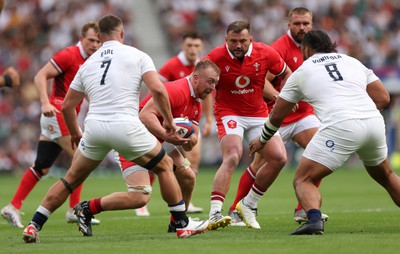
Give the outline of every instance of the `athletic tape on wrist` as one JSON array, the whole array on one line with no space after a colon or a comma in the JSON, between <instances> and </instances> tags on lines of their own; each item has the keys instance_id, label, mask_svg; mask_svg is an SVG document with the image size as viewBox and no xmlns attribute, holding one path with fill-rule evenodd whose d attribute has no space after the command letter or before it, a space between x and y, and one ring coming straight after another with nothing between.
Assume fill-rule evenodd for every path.
<instances>
[{"instance_id":1,"label":"athletic tape on wrist","mask_svg":"<svg viewBox=\"0 0 400 254\"><path fill-rule=\"evenodd\" d=\"M270 140L271 137L275 135L279 128L276 127L270 123L269 119L268 117L266 121L264 124L260 138L260 141L265 144L266 143Z\"/></svg>"},{"instance_id":2,"label":"athletic tape on wrist","mask_svg":"<svg viewBox=\"0 0 400 254\"><path fill-rule=\"evenodd\" d=\"M7 87L12 87L13 83L13 82L10 76L6 74L4 75L3 76L6 88Z\"/></svg>"}]
</instances>

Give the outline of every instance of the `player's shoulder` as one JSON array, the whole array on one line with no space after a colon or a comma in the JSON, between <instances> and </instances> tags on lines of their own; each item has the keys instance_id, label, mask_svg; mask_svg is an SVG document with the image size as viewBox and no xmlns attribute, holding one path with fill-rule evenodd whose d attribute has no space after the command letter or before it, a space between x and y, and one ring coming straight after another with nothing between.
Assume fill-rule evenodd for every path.
<instances>
[{"instance_id":1,"label":"player's shoulder","mask_svg":"<svg viewBox=\"0 0 400 254\"><path fill-rule=\"evenodd\" d=\"M165 64L161 67L164 68L174 66L180 65L181 63L181 62L178 57L179 56L174 56L170 58L164 63Z\"/></svg>"},{"instance_id":2,"label":"player's shoulder","mask_svg":"<svg viewBox=\"0 0 400 254\"><path fill-rule=\"evenodd\" d=\"M135 47L128 45L120 43L115 46L115 47L119 47L119 54L123 56L125 56L129 55L129 56L133 55L137 57L149 56L147 53Z\"/></svg>"},{"instance_id":3,"label":"player's shoulder","mask_svg":"<svg viewBox=\"0 0 400 254\"><path fill-rule=\"evenodd\" d=\"M278 54L277 51L270 46L262 42L254 42L252 43L253 47L253 51L252 54L256 55L265 56L269 56L273 54Z\"/></svg>"},{"instance_id":4,"label":"player's shoulder","mask_svg":"<svg viewBox=\"0 0 400 254\"><path fill-rule=\"evenodd\" d=\"M183 91L184 92L190 89L188 83L187 78L182 78L174 81L165 82L164 84L167 90L170 90L175 92L179 91Z\"/></svg>"},{"instance_id":5,"label":"player's shoulder","mask_svg":"<svg viewBox=\"0 0 400 254\"><path fill-rule=\"evenodd\" d=\"M79 47L75 45L73 45L64 48L60 50L55 54L53 58L56 57L72 57L77 55L78 53L79 55Z\"/></svg>"},{"instance_id":6,"label":"player's shoulder","mask_svg":"<svg viewBox=\"0 0 400 254\"><path fill-rule=\"evenodd\" d=\"M224 44L219 46L218 46L213 49L207 54L206 58L209 57L213 58L217 57L221 57L227 54L228 54L226 47L226 45Z\"/></svg>"},{"instance_id":7,"label":"player's shoulder","mask_svg":"<svg viewBox=\"0 0 400 254\"><path fill-rule=\"evenodd\" d=\"M280 37L271 44L271 47L278 51L280 51L286 49L290 46L290 37L286 34Z\"/></svg>"}]
</instances>

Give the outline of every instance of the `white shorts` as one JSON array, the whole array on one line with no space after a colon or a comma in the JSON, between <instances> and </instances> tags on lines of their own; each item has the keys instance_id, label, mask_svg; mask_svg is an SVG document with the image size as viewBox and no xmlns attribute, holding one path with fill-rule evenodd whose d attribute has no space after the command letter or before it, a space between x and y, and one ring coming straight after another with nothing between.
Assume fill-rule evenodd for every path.
<instances>
[{"instance_id":1,"label":"white shorts","mask_svg":"<svg viewBox=\"0 0 400 254\"><path fill-rule=\"evenodd\" d=\"M61 113L57 113L56 115L51 117L47 117L42 114L40 119L41 133L44 136L52 140L55 140L63 136L69 136L70 134Z\"/></svg>"},{"instance_id":2,"label":"white shorts","mask_svg":"<svg viewBox=\"0 0 400 254\"><path fill-rule=\"evenodd\" d=\"M279 132L281 136L283 141L285 144L289 142L295 135L305 130L313 128L317 128L320 126L320 122L318 118L314 115L307 115L309 116L303 118L296 122L283 126L279 127Z\"/></svg>"},{"instance_id":3,"label":"white shorts","mask_svg":"<svg viewBox=\"0 0 400 254\"><path fill-rule=\"evenodd\" d=\"M131 119L124 121L102 121L90 119L85 121L85 131L79 145L79 148L83 155L88 158L94 160L103 160L106 155L111 149L115 150L125 158L131 161L151 151L156 145L158 141L145 127L140 121L139 119Z\"/></svg>"},{"instance_id":4,"label":"white shorts","mask_svg":"<svg viewBox=\"0 0 400 254\"><path fill-rule=\"evenodd\" d=\"M267 118L255 117L250 117L236 116L228 115L230 116L225 116L220 119L216 120L217 128L220 141L225 135L229 135L234 134L240 136L243 140L243 136L247 142L259 137L261 135L262 129ZM279 135L277 132L275 135Z\"/></svg>"},{"instance_id":5,"label":"white shorts","mask_svg":"<svg viewBox=\"0 0 400 254\"><path fill-rule=\"evenodd\" d=\"M368 119L353 119L340 122L322 129L319 129L305 149L303 156L309 159L324 165L333 171L342 166L352 153L356 153L366 166L375 166L381 163L386 159L388 150L386 145L385 126L383 118L370 118Z\"/></svg>"},{"instance_id":6,"label":"white shorts","mask_svg":"<svg viewBox=\"0 0 400 254\"><path fill-rule=\"evenodd\" d=\"M147 169L141 166L136 164L136 163L131 161L127 161L125 158L121 157L117 151L114 151L114 156L116 160L116 161L120 168L124 179L131 174L132 174L139 171L148 171ZM169 154L177 148L176 146L170 143L164 142L162 145L166 153Z\"/></svg>"}]
</instances>

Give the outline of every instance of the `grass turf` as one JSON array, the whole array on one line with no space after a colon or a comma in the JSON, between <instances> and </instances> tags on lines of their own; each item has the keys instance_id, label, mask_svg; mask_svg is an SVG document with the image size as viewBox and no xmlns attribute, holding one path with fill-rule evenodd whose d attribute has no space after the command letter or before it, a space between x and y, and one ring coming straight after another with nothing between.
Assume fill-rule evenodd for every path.
<instances>
[{"instance_id":1,"label":"grass turf","mask_svg":"<svg viewBox=\"0 0 400 254\"><path fill-rule=\"evenodd\" d=\"M24 244L22 240L22 229L12 228L4 220L0 220L0 253L77 253L81 254L106 253L207 253L367 253L396 253L400 248L400 227L399 210L392 202L387 193L370 178L363 169L342 169L324 180L320 188L323 198L323 212L329 215L329 220L325 225L325 234L321 236L290 236L289 234L299 226L293 220L293 212L296 202L292 186L293 170L283 170L279 177L259 203L258 220L263 229L255 230L239 227L231 227L206 232L188 239L178 239L175 234L166 234L169 217L166 205L161 198L157 183L154 187L152 198L148 206L152 216L145 218L135 217L133 210L105 212L95 216L102 221L99 226L93 226L93 237L83 237L74 224L67 224L65 220L66 204L59 208L50 218L40 233L40 244ZM81 195L84 200L108 194L115 191L125 191L125 184L116 168L114 174L94 175L86 181ZM193 200L194 205L205 208L205 212L194 216L205 220L208 216L209 200L215 169L200 170ZM42 180L24 202L22 210L25 214L21 219L26 226L48 189L58 179L52 176ZM0 175L0 207L6 205L12 197L20 178L6 175ZM233 199L239 177L243 169L238 169L234 174L231 188L224 205L224 211L227 212Z\"/></svg>"}]
</instances>

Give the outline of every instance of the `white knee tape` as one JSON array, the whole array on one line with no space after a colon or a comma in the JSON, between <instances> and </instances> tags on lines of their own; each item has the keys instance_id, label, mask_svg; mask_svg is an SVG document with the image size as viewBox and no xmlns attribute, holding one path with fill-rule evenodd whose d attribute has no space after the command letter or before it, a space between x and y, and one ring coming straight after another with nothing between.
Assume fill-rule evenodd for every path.
<instances>
[{"instance_id":1,"label":"white knee tape","mask_svg":"<svg viewBox=\"0 0 400 254\"><path fill-rule=\"evenodd\" d=\"M188 169L189 168L191 164L189 160L186 158L184 158L184 161L181 166L182 167L185 169Z\"/></svg>"},{"instance_id":2,"label":"white knee tape","mask_svg":"<svg viewBox=\"0 0 400 254\"><path fill-rule=\"evenodd\" d=\"M138 192L146 194L151 194L152 192L152 187L149 185L143 185L145 186L137 185L127 185L128 191L129 192Z\"/></svg>"}]
</instances>

